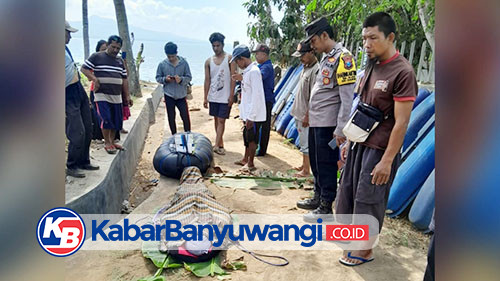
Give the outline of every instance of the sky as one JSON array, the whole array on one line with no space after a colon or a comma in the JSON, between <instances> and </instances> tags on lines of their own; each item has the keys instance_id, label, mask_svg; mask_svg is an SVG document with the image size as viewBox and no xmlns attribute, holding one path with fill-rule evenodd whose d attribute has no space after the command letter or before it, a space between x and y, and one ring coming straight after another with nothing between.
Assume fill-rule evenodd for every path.
<instances>
[{"instance_id":1,"label":"sky","mask_svg":"<svg viewBox=\"0 0 500 281\"><path fill-rule=\"evenodd\" d=\"M247 23L255 20L249 18L246 10L242 5L246 0L135 0L125 0L125 4L129 26L135 26L150 30L168 32L180 36L194 39L205 40L212 33L216 31L223 33L226 37L229 43L237 39L241 43L250 44L247 34ZM112 0L88 0L88 16L90 17L94 15L115 20L115 14L114 5ZM82 17L82 0L66 0L66 20L71 21L81 21ZM272 11L274 19L279 21L282 18L283 14L273 7Z\"/></svg>"}]
</instances>

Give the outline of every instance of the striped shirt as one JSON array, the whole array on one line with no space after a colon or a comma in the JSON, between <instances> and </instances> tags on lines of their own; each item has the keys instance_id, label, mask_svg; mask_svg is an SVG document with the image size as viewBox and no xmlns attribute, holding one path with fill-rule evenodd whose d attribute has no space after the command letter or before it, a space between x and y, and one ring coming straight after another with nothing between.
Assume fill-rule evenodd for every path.
<instances>
[{"instance_id":1,"label":"striped shirt","mask_svg":"<svg viewBox=\"0 0 500 281\"><path fill-rule=\"evenodd\" d=\"M92 54L85 62L82 67L94 71L94 74L98 80L100 85L96 92L94 93L95 101L104 101L115 104L119 104L122 103L122 89L123 79L127 79L127 73L122 59L117 57L110 57L105 51Z\"/></svg>"}]
</instances>

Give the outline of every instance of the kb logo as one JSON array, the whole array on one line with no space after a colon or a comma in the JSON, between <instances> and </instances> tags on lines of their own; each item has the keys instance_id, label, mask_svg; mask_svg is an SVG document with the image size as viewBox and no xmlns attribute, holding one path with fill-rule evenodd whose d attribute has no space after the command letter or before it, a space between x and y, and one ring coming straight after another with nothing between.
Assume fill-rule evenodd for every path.
<instances>
[{"instance_id":1,"label":"kb logo","mask_svg":"<svg viewBox=\"0 0 500 281\"><path fill-rule=\"evenodd\" d=\"M82 246L85 239L85 226L82 218L77 213L70 209L61 207L52 209L45 213L38 222L37 231L37 235L38 241L42 248L49 254L60 257L68 256L74 253Z\"/></svg>"}]
</instances>

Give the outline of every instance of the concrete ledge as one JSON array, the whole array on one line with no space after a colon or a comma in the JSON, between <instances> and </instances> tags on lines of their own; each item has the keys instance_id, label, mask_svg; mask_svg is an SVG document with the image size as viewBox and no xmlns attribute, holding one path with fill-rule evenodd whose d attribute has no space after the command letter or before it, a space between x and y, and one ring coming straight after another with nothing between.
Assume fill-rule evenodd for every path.
<instances>
[{"instance_id":1,"label":"concrete ledge","mask_svg":"<svg viewBox=\"0 0 500 281\"><path fill-rule=\"evenodd\" d=\"M120 214L123 200L128 199L129 193L130 183L135 172L137 164L141 155L150 125L155 122L154 117L163 93L161 85L154 90L151 98L148 98L135 122L129 132L123 144L127 151L117 153L109 167L103 180L93 188L89 190L79 197L70 199L66 202L66 206L81 214L98 214L111 213Z\"/></svg>"}]
</instances>

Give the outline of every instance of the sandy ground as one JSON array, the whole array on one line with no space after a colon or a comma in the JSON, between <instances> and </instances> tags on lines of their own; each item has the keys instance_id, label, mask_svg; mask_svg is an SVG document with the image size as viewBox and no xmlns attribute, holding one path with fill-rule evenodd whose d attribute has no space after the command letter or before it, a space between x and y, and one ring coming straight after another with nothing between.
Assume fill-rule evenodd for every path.
<instances>
[{"instance_id":1,"label":"sandy ground","mask_svg":"<svg viewBox=\"0 0 500 281\"><path fill-rule=\"evenodd\" d=\"M285 251L268 253L285 256L291 263L284 267L275 267L264 264L237 250L231 250L226 254L230 260L243 256L248 268L246 271L231 271L231 280L422 280L425 268L428 237L418 232L405 220L395 220L386 218L379 245L375 250L373 262L352 269L339 264L338 258L341 254L341 250L325 251ZM152 160L157 147L170 133L165 121L165 106L161 104L156 114L156 123L151 126L137 172L132 183L130 201L134 214L149 214L169 201L178 182L161 176L153 169ZM156 269L149 260L144 259L140 251L81 251L67 258L67 280L136 280L142 277L152 276ZM310 191L302 189L287 189L268 191L246 190L218 187L206 180L207 184L219 201L237 213L295 214L307 212L295 207L296 200L309 195ZM256 158L255 164L258 168L284 172L301 163L301 155L298 150L283 142L285 138L272 131L267 156ZM236 171L239 167L232 163L241 158L244 152L241 133L241 122L233 117L239 114L235 105L231 113L231 118L227 121L224 139L226 151L226 156L215 155L214 163L225 171ZM189 103L193 131L202 133L214 141L215 137L213 119L202 105L203 98L202 87L194 87L194 98ZM198 278L181 268L164 272L168 280L194 280ZM178 130L182 130L182 123L178 117ZM157 186L150 181L159 179ZM216 280L216 277L206 277L205 279Z\"/></svg>"}]
</instances>

